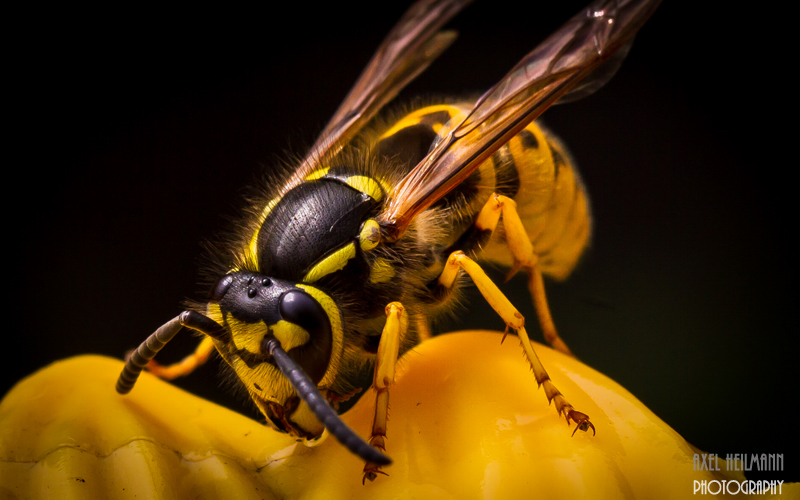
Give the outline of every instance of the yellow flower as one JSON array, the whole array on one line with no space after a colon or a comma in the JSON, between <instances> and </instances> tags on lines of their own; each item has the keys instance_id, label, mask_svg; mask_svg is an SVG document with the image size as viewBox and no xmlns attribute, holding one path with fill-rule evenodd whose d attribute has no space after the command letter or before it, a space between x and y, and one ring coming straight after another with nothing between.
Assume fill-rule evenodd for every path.
<instances>
[{"instance_id":1,"label":"yellow flower","mask_svg":"<svg viewBox=\"0 0 800 500\"><path fill-rule=\"evenodd\" d=\"M694 448L617 383L579 362L541 345L535 347L555 383L577 409L590 415L598 433L572 433L538 389L513 335L502 346L497 332L464 332L437 337L420 345L402 358L397 384L391 389L387 452L395 462L374 482L361 485L363 463L332 438L306 444L275 432L253 420L186 393L146 373L129 396L119 396L114 389L122 362L98 356L82 356L58 362L21 381L0 403L0 498L336 498L684 498L692 495L694 481L744 479L730 472L694 471ZM361 436L369 436L375 396L370 391L342 418ZM800 484L783 485L783 495L800 494Z\"/></svg>"}]
</instances>

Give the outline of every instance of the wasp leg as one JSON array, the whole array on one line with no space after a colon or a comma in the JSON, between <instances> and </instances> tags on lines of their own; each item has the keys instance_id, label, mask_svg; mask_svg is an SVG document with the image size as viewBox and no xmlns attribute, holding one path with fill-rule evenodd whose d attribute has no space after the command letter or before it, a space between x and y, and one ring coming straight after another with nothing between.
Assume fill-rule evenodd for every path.
<instances>
[{"instance_id":1,"label":"wasp leg","mask_svg":"<svg viewBox=\"0 0 800 500\"><path fill-rule=\"evenodd\" d=\"M546 296L542 274L538 266L538 256L534 253L532 243L516 210L516 203L511 199L505 196L493 194L484 206L475 221L475 226L480 230L494 231L502 214L507 244L515 260L515 264L507 275L507 280L523 268L528 274L528 286L532 296L544 337L550 345L559 351L570 356L575 357L568 347L558 334L550 312Z\"/></svg>"},{"instance_id":2,"label":"wasp leg","mask_svg":"<svg viewBox=\"0 0 800 500\"><path fill-rule=\"evenodd\" d=\"M158 377L165 380L172 380L178 377L187 375L206 362L215 348L211 337L205 336L194 352L179 362L169 365L164 366L151 359L146 366L147 370Z\"/></svg>"},{"instance_id":3,"label":"wasp leg","mask_svg":"<svg viewBox=\"0 0 800 500\"><path fill-rule=\"evenodd\" d=\"M373 386L376 393L375 415L369 444L385 452L385 439L387 427L389 400L389 387L394 383L395 371L399 349L399 341L406 333L408 326L408 317L401 303L393 302L386 306L387 319L380 340L376 359ZM367 478L372 482L379 474L387 474L380 470L380 466L367 462L363 470L362 485Z\"/></svg>"},{"instance_id":4,"label":"wasp leg","mask_svg":"<svg viewBox=\"0 0 800 500\"><path fill-rule=\"evenodd\" d=\"M500 316L506 324L507 329L512 327L519 336L521 344L535 376L538 386L543 386L549 402L554 402L559 415L564 415L568 425L574 421L579 429L586 431L591 427L594 433L594 427L587 415L574 409L553 383L535 352L524 327L525 319L491 280L476 262L469 258L461 251L456 251L451 254L439 279L441 285L448 288L452 286L459 270L463 269L471 278L485 299Z\"/></svg>"}]
</instances>

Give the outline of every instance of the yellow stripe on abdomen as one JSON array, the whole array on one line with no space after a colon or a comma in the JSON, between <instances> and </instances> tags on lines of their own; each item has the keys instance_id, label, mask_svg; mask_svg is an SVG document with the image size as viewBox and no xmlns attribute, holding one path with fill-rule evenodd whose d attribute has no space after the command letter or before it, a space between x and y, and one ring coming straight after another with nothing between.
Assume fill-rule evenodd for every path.
<instances>
[{"instance_id":1,"label":"yellow stripe on abdomen","mask_svg":"<svg viewBox=\"0 0 800 500\"><path fill-rule=\"evenodd\" d=\"M542 272L556 279L565 279L575 266L588 244L591 234L591 220L588 195L571 159L559 140L548 131L534 122L507 143L519 178L519 191L514 197L520 217L533 244ZM504 241L493 237L485 249L484 258L505 266L514 265Z\"/></svg>"}]
</instances>

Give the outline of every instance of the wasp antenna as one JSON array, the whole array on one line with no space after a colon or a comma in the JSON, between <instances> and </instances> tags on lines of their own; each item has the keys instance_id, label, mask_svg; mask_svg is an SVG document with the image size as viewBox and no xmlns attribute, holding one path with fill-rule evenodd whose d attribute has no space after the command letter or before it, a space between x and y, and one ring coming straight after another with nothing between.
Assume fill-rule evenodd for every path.
<instances>
[{"instance_id":1,"label":"wasp antenna","mask_svg":"<svg viewBox=\"0 0 800 500\"><path fill-rule=\"evenodd\" d=\"M391 464L391 459L370 445L345 424L301 368L283 349L277 339L271 338L266 341L267 352L272 356L282 373L290 382L300 397L308 406L328 431L342 444L352 452L368 462L383 466Z\"/></svg>"},{"instance_id":2,"label":"wasp antenna","mask_svg":"<svg viewBox=\"0 0 800 500\"><path fill-rule=\"evenodd\" d=\"M183 326L183 318L190 311L185 311L160 327L143 342L127 359L124 367L119 377L116 385L116 389L119 394L126 394L130 392L135 384L142 370L148 363L177 333Z\"/></svg>"},{"instance_id":3,"label":"wasp antenna","mask_svg":"<svg viewBox=\"0 0 800 500\"><path fill-rule=\"evenodd\" d=\"M208 317L194 311L186 311L179 316L182 326L187 327L209 336L223 343L227 343L231 341L230 334L220 325L215 321Z\"/></svg>"},{"instance_id":4,"label":"wasp antenna","mask_svg":"<svg viewBox=\"0 0 800 500\"><path fill-rule=\"evenodd\" d=\"M223 328L214 321L194 311L185 311L163 325L152 334L129 356L116 384L117 392L124 395L130 392L135 384L141 372L148 363L184 326L201 332L211 337L225 341L227 333Z\"/></svg>"}]
</instances>

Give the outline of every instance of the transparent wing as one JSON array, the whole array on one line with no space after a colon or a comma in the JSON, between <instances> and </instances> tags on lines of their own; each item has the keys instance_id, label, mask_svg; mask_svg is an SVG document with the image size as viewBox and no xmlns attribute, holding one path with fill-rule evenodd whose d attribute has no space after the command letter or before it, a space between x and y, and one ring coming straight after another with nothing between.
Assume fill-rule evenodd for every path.
<instances>
[{"instance_id":1,"label":"transparent wing","mask_svg":"<svg viewBox=\"0 0 800 500\"><path fill-rule=\"evenodd\" d=\"M300 182L313 169L319 158L343 148L384 105L392 99L411 81L423 71L455 40L456 35L453 31L442 32L438 31L444 24L472 0L420 0L411 6L383 42L347 96L325 128L286 187L288 189Z\"/></svg>"},{"instance_id":2,"label":"transparent wing","mask_svg":"<svg viewBox=\"0 0 800 500\"><path fill-rule=\"evenodd\" d=\"M607 60L594 70L557 100L553 105L558 105L573 102L584 98L594 93L610 81L620 68L624 60L627 56L633 44L633 39L630 39Z\"/></svg>"},{"instance_id":3,"label":"transparent wing","mask_svg":"<svg viewBox=\"0 0 800 500\"><path fill-rule=\"evenodd\" d=\"M559 30L521 60L503 79L480 98L467 116L433 147L430 153L390 193L386 209L379 219L387 237L391 242L400 237L416 215L438 200L465 179L484 161L522 129L627 43L656 9L661 0L597 0L573 17Z\"/></svg>"}]
</instances>

